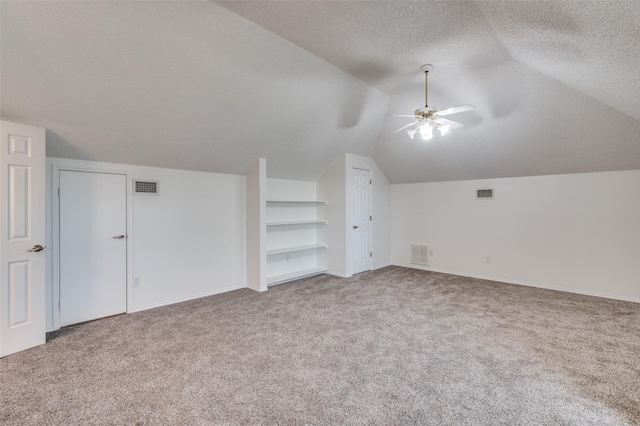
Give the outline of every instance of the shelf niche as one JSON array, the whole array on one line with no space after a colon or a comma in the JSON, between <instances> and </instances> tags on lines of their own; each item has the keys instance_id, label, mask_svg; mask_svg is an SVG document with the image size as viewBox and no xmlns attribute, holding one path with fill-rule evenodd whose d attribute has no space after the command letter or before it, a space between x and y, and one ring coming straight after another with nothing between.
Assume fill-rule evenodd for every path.
<instances>
[{"instance_id":1,"label":"shelf niche","mask_svg":"<svg viewBox=\"0 0 640 426\"><path fill-rule=\"evenodd\" d=\"M328 223L323 207L328 204L326 200L316 200L316 182L311 182L274 179L267 178L266 221L267 240L266 255L266 265L267 285L270 286L326 272L326 265L325 254L328 249L325 234Z\"/></svg>"}]
</instances>

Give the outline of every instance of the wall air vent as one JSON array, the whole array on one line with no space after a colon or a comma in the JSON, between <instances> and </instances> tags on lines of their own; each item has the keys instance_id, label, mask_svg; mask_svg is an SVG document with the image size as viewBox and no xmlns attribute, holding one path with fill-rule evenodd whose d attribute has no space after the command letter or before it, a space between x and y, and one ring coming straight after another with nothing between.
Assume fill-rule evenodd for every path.
<instances>
[{"instance_id":1,"label":"wall air vent","mask_svg":"<svg viewBox=\"0 0 640 426\"><path fill-rule=\"evenodd\" d=\"M476 192L476 198L479 199L492 199L495 197L493 196L494 190L492 189L477 189Z\"/></svg>"},{"instance_id":2,"label":"wall air vent","mask_svg":"<svg viewBox=\"0 0 640 426\"><path fill-rule=\"evenodd\" d=\"M422 244L411 244L411 263L414 264L424 265L429 266L429 246Z\"/></svg>"},{"instance_id":3,"label":"wall air vent","mask_svg":"<svg viewBox=\"0 0 640 426\"><path fill-rule=\"evenodd\" d=\"M134 180L134 194L154 195L158 195L159 183L158 181L140 180Z\"/></svg>"}]
</instances>

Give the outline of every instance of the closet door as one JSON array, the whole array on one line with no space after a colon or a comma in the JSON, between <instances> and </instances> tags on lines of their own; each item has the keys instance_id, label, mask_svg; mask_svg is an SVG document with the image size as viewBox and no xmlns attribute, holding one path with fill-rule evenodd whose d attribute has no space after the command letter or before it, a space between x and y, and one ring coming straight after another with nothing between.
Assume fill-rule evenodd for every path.
<instances>
[{"instance_id":1,"label":"closet door","mask_svg":"<svg viewBox=\"0 0 640 426\"><path fill-rule=\"evenodd\" d=\"M60 313L61 327L126 312L127 252L126 193L127 175L121 174L60 170L60 231Z\"/></svg>"},{"instance_id":2,"label":"closet door","mask_svg":"<svg viewBox=\"0 0 640 426\"><path fill-rule=\"evenodd\" d=\"M351 244L351 273L355 274L366 271L371 270L371 173L369 170L353 168L351 172L352 186L353 196Z\"/></svg>"}]
</instances>

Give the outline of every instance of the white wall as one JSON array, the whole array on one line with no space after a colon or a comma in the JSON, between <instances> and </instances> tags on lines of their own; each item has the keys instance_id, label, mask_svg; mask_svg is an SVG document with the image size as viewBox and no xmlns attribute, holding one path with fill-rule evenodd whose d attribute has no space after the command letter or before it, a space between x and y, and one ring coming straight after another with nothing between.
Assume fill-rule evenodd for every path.
<instances>
[{"instance_id":1,"label":"white wall","mask_svg":"<svg viewBox=\"0 0 640 426\"><path fill-rule=\"evenodd\" d=\"M325 260L328 274L344 277L348 277L346 258L346 236L345 232L346 224L345 216L346 202L346 177L345 172L346 162L344 154L328 169L318 181L316 191L318 199L329 201L325 208L320 210L317 218L327 220L329 224L325 232L319 234L319 243L327 244L329 248L327 251Z\"/></svg>"},{"instance_id":2,"label":"white wall","mask_svg":"<svg viewBox=\"0 0 640 426\"><path fill-rule=\"evenodd\" d=\"M309 181L302 181L282 179L267 178L267 190L266 194L268 200L308 201L313 201L317 200L316 195L316 183Z\"/></svg>"},{"instance_id":3,"label":"white wall","mask_svg":"<svg viewBox=\"0 0 640 426\"><path fill-rule=\"evenodd\" d=\"M131 312L214 294L246 286L245 235L245 200L246 180L245 176L198 172L51 158L47 158L48 171L47 246L55 250L52 241L52 166L99 170L129 170L134 179L159 180L159 196L132 195L132 228L128 232L133 247L132 260L132 276L141 278L141 287L129 288L132 304L127 308ZM51 250L49 252L47 279L48 330L53 329L53 290Z\"/></svg>"},{"instance_id":4,"label":"white wall","mask_svg":"<svg viewBox=\"0 0 640 426\"><path fill-rule=\"evenodd\" d=\"M267 291L266 272L266 160L261 158L256 161L247 176L246 181L246 244L247 286L256 291Z\"/></svg>"},{"instance_id":5,"label":"white wall","mask_svg":"<svg viewBox=\"0 0 640 426\"><path fill-rule=\"evenodd\" d=\"M640 170L627 171L414 184L391 185L391 209L392 261L395 265L418 267L410 264L410 242L430 244L434 255L428 269L450 273L640 302ZM494 188L494 200L475 200L475 190L482 188ZM491 256L490 263L485 263L485 256Z\"/></svg>"}]
</instances>

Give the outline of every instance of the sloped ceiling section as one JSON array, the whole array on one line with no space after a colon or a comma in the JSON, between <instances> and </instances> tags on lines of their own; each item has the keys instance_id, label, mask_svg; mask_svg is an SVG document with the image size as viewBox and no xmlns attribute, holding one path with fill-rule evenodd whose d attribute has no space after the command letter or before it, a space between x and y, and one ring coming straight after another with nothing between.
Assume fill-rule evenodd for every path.
<instances>
[{"instance_id":1,"label":"sloped ceiling section","mask_svg":"<svg viewBox=\"0 0 640 426\"><path fill-rule=\"evenodd\" d=\"M395 183L407 183L560 174L636 169L640 168L640 122L592 98L538 72L516 61L509 61L476 72L444 81L431 91L430 96L438 106L445 107L467 103L475 105L477 110L452 116L466 127L449 132L446 136L435 135L431 141L412 140L403 132L392 134L392 130L404 124L403 119L388 117L380 134L374 158L390 180ZM410 89L393 95L389 112L400 114L422 105L422 94Z\"/></svg>"},{"instance_id":2,"label":"sloped ceiling section","mask_svg":"<svg viewBox=\"0 0 640 426\"><path fill-rule=\"evenodd\" d=\"M47 127L47 156L237 174L244 174L258 157L268 158L270 177L316 180L334 160L346 151L369 157L373 154L389 96L276 35L211 2L2 2L1 67L2 119Z\"/></svg>"}]
</instances>

